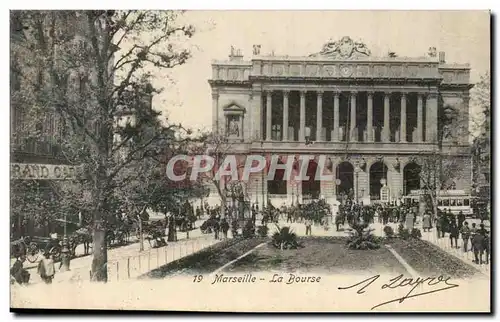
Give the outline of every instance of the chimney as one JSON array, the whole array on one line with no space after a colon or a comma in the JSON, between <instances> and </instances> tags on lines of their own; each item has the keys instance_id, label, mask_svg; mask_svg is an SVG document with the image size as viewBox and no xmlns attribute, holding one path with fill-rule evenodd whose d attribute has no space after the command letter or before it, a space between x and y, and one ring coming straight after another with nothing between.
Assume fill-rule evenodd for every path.
<instances>
[{"instance_id":1,"label":"chimney","mask_svg":"<svg viewBox=\"0 0 500 322\"><path fill-rule=\"evenodd\" d=\"M441 51L439 53L439 63L443 63L444 65L445 61L445 52Z\"/></svg>"}]
</instances>

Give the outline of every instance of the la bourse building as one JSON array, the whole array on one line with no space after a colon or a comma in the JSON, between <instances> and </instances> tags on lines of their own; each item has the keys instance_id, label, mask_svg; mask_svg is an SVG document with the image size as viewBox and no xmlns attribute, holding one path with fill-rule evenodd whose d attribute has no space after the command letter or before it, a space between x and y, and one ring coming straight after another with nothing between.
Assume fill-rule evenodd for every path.
<instances>
[{"instance_id":1,"label":"la bourse building","mask_svg":"<svg viewBox=\"0 0 500 322\"><path fill-rule=\"evenodd\" d=\"M446 64L444 52L431 52L425 57L373 57L365 44L344 36L341 40L327 42L319 53L303 57L260 56L260 46L255 45L252 60L244 60L240 51L233 48L228 60L212 62L213 75L209 83L212 89L213 131L226 138L231 150L240 155L257 154L286 156L312 153L317 158L309 163L308 173L314 174L319 155L327 155L326 171L335 178L330 181L317 181L297 182L284 179L278 171L275 180L267 181L262 173L252 174L247 188L250 200L260 202L268 198L278 205L314 198L323 198L332 203L342 195L350 195L365 204L380 201L381 188L388 195L389 201L396 201L420 187L419 158L437 152L438 110L447 104L459 111L460 124L454 124L450 129L459 140L452 142L443 141L443 152L459 161L461 170L452 183L453 189L471 191L471 163L468 144L467 128L469 113L470 68L468 64Z\"/></svg>"}]
</instances>

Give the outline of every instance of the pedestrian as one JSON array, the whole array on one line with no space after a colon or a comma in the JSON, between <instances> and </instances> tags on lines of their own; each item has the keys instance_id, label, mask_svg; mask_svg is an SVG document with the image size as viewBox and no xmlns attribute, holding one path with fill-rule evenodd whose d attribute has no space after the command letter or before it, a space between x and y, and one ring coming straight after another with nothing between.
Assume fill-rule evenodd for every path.
<instances>
[{"instance_id":1,"label":"pedestrian","mask_svg":"<svg viewBox=\"0 0 500 322\"><path fill-rule=\"evenodd\" d=\"M478 264L482 264L482 258L484 250L484 243L485 239L483 235L479 233L476 233L472 239L472 244L474 255L474 263Z\"/></svg>"},{"instance_id":2,"label":"pedestrian","mask_svg":"<svg viewBox=\"0 0 500 322\"><path fill-rule=\"evenodd\" d=\"M30 274L23 266L26 259L26 255L22 255L17 258L10 271L10 274L14 282L16 282L20 285L25 285L29 283L30 275Z\"/></svg>"},{"instance_id":3,"label":"pedestrian","mask_svg":"<svg viewBox=\"0 0 500 322\"><path fill-rule=\"evenodd\" d=\"M38 273L39 273L42 280L47 284L51 284L53 279L55 275L55 267L53 257L54 256L50 253L46 252L39 263L38 268Z\"/></svg>"},{"instance_id":4,"label":"pedestrian","mask_svg":"<svg viewBox=\"0 0 500 322\"><path fill-rule=\"evenodd\" d=\"M337 214L335 217L336 232L337 231L339 231L340 226L342 223L342 216L341 214Z\"/></svg>"},{"instance_id":5,"label":"pedestrian","mask_svg":"<svg viewBox=\"0 0 500 322\"><path fill-rule=\"evenodd\" d=\"M465 221L460 231L463 242L463 251L466 252L468 251L468 244L471 232L467 222Z\"/></svg>"},{"instance_id":6,"label":"pedestrian","mask_svg":"<svg viewBox=\"0 0 500 322\"><path fill-rule=\"evenodd\" d=\"M440 225L441 237L444 238L447 231L449 231L449 222L448 217L446 213L443 213L440 217Z\"/></svg>"},{"instance_id":7,"label":"pedestrian","mask_svg":"<svg viewBox=\"0 0 500 322\"><path fill-rule=\"evenodd\" d=\"M455 220L451 220L450 225L450 234L449 239L450 237L451 248L453 248L453 241L455 241L455 248L458 248L458 243L457 243L459 235L459 232L458 227Z\"/></svg>"},{"instance_id":8,"label":"pedestrian","mask_svg":"<svg viewBox=\"0 0 500 322\"><path fill-rule=\"evenodd\" d=\"M487 231L485 231L483 246L485 254L485 264L489 264L490 248L490 239L489 232Z\"/></svg>"},{"instance_id":9,"label":"pedestrian","mask_svg":"<svg viewBox=\"0 0 500 322\"><path fill-rule=\"evenodd\" d=\"M217 215L214 221L214 225L213 226L215 238L217 241L219 238L220 227L219 220L219 216Z\"/></svg>"},{"instance_id":10,"label":"pedestrian","mask_svg":"<svg viewBox=\"0 0 500 322\"><path fill-rule=\"evenodd\" d=\"M221 222L221 229L223 233L224 239L227 239L228 237L229 224L227 220L224 217ZM235 218L237 217L232 217Z\"/></svg>"},{"instance_id":11,"label":"pedestrian","mask_svg":"<svg viewBox=\"0 0 500 322\"><path fill-rule=\"evenodd\" d=\"M441 223L440 216L439 213L435 220L435 224L436 228L437 236L438 239L441 238Z\"/></svg>"},{"instance_id":12,"label":"pedestrian","mask_svg":"<svg viewBox=\"0 0 500 322\"><path fill-rule=\"evenodd\" d=\"M431 217L429 213L427 211L424 215L422 220L423 224L423 231L425 232L430 230L431 226Z\"/></svg>"},{"instance_id":13,"label":"pedestrian","mask_svg":"<svg viewBox=\"0 0 500 322\"><path fill-rule=\"evenodd\" d=\"M305 220L306 232L306 236L311 235L312 233L312 220L308 218L308 219Z\"/></svg>"},{"instance_id":14,"label":"pedestrian","mask_svg":"<svg viewBox=\"0 0 500 322\"><path fill-rule=\"evenodd\" d=\"M387 209L383 209L382 212L383 220L383 224L384 226L388 224L389 220L389 210Z\"/></svg>"},{"instance_id":15,"label":"pedestrian","mask_svg":"<svg viewBox=\"0 0 500 322\"><path fill-rule=\"evenodd\" d=\"M470 230L471 249L472 252L474 252L474 243L473 245L472 241L477 233L477 230L476 223L472 223L472 226Z\"/></svg>"},{"instance_id":16,"label":"pedestrian","mask_svg":"<svg viewBox=\"0 0 500 322\"><path fill-rule=\"evenodd\" d=\"M465 220L465 216L462 211L460 211L457 217L458 219L458 226L459 230L462 228Z\"/></svg>"}]
</instances>

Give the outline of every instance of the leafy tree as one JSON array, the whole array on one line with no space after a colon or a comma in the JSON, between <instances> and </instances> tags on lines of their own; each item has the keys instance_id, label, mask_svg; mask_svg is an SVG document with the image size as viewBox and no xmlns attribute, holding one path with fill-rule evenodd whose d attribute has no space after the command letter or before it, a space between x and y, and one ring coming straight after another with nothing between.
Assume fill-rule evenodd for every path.
<instances>
[{"instance_id":1,"label":"leafy tree","mask_svg":"<svg viewBox=\"0 0 500 322\"><path fill-rule=\"evenodd\" d=\"M490 90L491 86L490 73L487 71L476 85L472 92L472 102L477 109L473 115L474 116L472 125L473 135L472 151L473 157L473 185L476 190L479 199L475 200L476 204L480 206L480 214L482 219L486 219L489 214L488 207L490 203L490 183L491 153L490 131L491 115L491 97Z\"/></svg>"},{"instance_id":2,"label":"leafy tree","mask_svg":"<svg viewBox=\"0 0 500 322\"><path fill-rule=\"evenodd\" d=\"M13 54L19 61L19 66L29 66L22 77L22 101L39 114L52 114L57 116L64 139L61 143L64 156L68 163L82 165L84 176L90 190L92 205L94 252L92 266L92 281L107 281L107 251L105 237L105 220L113 212L111 203L116 191L128 178L121 174L129 165L147 158L152 145L159 139L169 139L170 131L178 129L177 125L168 124L161 129L155 128L151 134L150 121L157 116L144 102L160 90L153 87L153 71L160 69L170 69L183 64L190 58L190 50L182 47L181 42L194 34L194 28L189 25L180 24L177 18L182 13L170 11L16 11L10 13L19 27L20 39L13 50ZM119 120L126 114L135 115L135 122L122 124Z\"/></svg>"},{"instance_id":3,"label":"leafy tree","mask_svg":"<svg viewBox=\"0 0 500 322\"><path fill-rule=\"evenodd\" d=\"M491 114L490 75L488 71L481 78L480 82L477 83L472 93L473 103L479 110L476 117L473 120L474 139L473 142L473 153L477 158L480 165L489 168L491 159L491 145L490 140Z\"/></svg>"}]
</instances>

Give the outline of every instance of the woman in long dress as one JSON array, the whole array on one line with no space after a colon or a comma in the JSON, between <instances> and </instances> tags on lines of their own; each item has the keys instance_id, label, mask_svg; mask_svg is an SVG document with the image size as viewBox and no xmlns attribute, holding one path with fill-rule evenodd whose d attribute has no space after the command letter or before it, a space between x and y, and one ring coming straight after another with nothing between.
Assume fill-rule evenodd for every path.
<instances>
[{"instance_id":1,"label":"woman in long dress","mask_svg":"<svg viewBox=\"0 0 500 322\"><path fill-rule=\"evenodd\" d=\"M431 227L431 216L426 212L423 217L422 222L423 220L423 230L424 232L429 231L429 230Z\"/></svg>"},{"instance_id":2,"label":"woman in long dress","mask_svg":"<svg viewBox=\"0 0 500 322\"><path fill-rule=\"evenodd\" d=\"M53 279L55 275L55 263L54 265L53 255L49 253L45 253L38 265L38 273L39 273L42 280L47 284L51 284Z\"/></svg>"}]
</instances>

